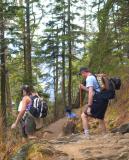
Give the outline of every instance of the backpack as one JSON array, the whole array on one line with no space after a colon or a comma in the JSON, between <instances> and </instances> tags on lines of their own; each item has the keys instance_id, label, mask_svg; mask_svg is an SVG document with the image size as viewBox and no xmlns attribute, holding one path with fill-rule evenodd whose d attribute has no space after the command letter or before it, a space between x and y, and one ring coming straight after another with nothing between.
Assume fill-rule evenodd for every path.
<instances>
[{"instance_id":1,"label":"backpack","mask_svg":"<svg viewBox=\"0 0 129 160\"><path fill-rule=\"evenodd\" d=\"M121 82L120 78L115 77L113 78L109 78L104 74L96 74L95 76L100 88L101 92L101 97L104 99L109 99L107 100L114 99L116 95L116 94L115 90L119 90L121 86Z\"/></svg>"},{"instance_id":2,"label":"backpack","mask_svg":"<svg viewBox=\"0 0 129 160\"><path fill-rule=\"evenodd\" d=\"M96 74L94 75L99 85L101 91L108 90L109 88L109 82L107 76L108 75L101 73L103 74Z\"/></svg>"},{"instance_id":3,"label":"backpack","mask_svg":"<svg viewBox=\"0 0 129 160\"><path fill-rule=\"evenodd\" d=\"M119 90L121 86L121 79L117 77L114 77L110 79L114 84L116 90Z\"/></svg>"},{"instance_id":4,"label":"backpack","mask_svg":"<svg viewBox=\"0 0 129 160\"><path fill-rule=\"evenodd\" d=\"M48 107L47 103L42 100L44 99L41 99L41 98L37 96L33 96L32 98L31 96L32 103L30 108L29 111L34 117L39 118L43 118L47 116L48 112Z\"/></svg>"}]
</instances>

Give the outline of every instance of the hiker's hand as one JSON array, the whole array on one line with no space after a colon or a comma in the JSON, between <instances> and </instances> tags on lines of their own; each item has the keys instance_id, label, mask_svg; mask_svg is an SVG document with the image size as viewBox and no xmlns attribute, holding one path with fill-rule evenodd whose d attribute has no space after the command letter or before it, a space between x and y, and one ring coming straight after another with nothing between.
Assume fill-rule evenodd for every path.
<instances>
[{"instance_id":1,"label":"hiker's hand","mask_svg":"<svg viewBox=\"0 0 129 160\"><path fill-rule=\"evenodd\" d=\"M17 127L16 123L13 123L11 127L11 129L15 129Z\"/></svg>"},{"instance_id":2,"label":"hiker's hand","mask_svg":"<svg viewBox=\"0 0 129 160\"><path fill-rule=\"evenodd\" d=\"M91 115L91 107L88 107L87 110L87 114L90 115Z\"/></svg>"},{"instance_id":3,"label":"hiker's hand","mask_svg":"<svg viewBox=\"0 0 129 160\"><path fill-rule=\"evenodd\" d=\"M88 103L86 106L85 104L85 109L84 113L88 114L86 115L91 115L91 107L89 107Z\"/></svg>"},{"instance_id":4,"label":"hiker's hand","mask_svg":"<svg viewBox=\"0 0 129 160\"><path fill-rule=\"evenodd\" d=\"M79 88L80 86L80 89L86 90L86 87L82 84L80 84Z\"/></svg>"}]
</instances>

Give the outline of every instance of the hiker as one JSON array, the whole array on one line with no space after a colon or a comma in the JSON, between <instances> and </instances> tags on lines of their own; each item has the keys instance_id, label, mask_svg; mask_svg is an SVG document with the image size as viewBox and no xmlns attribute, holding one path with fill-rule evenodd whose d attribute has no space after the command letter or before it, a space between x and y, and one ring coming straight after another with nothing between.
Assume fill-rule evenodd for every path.
<instances>
[{"instance_id":1,"label":"hiker","mask_svg":"<svg viewBox=\"0 0 129 160\"><path fill-rule=\"evenodd\" d=\"M20 112L22 107L22 100L21 100L18 107L18 112Z\"/></svg>"},{"instance_id":2,"label":"hiker","mask_svg":"<svg viewBox=\"0 0 129 160\"><path fill-rule=\"evenodd\" d=\"M106 128L104 118L105 114L108 104L108 100L106 99L102 99L100 95L100 87L96 78L90 71L88 68L84 67L81 68L79 73L82 77L86 79L86 86L85 86L82 84L80 84L79 88L88 92L88 101L86 105L85 104L85 109L83 113L81 115L83 127L85 136L88 137L89 137L88 119L88 116L95 118L97 118L99 121L99 125L102 131L102 132L106 132Z\"/></svg>"},{"instance_id":3,"label":"hiker","mask_svg":"<svg viewBox=\"0 0 129 160\"><path fill-rule=\"evenodd\" d=\"M23 95L23 96L20 106L21 106L18 111L19 111L19 112L16 119L14 123L12 124L11 129L15 129L18 125L20 121L20 126L22 134L22 135L24 138L28 138L30 139L37 138L34 135L34 134L36 130L36 126L33 116L28 112L29 108L30 107L32 102L31 101L31 97L30 99L31 93L31 91L29 86L28 85L24 85L21 90Z\"/></svg>"},{"instance_id":4,"label":"hiker","mask_svg":"<svg viewBox=\"0 0 129 160\"><path fill-rule=\"evenodd\" d=\"M40 97L38 93L39 92L35 92L37 91L33 88L31 92L31 94L33 98L38 97Z\"/></svg>"}]
</instances>

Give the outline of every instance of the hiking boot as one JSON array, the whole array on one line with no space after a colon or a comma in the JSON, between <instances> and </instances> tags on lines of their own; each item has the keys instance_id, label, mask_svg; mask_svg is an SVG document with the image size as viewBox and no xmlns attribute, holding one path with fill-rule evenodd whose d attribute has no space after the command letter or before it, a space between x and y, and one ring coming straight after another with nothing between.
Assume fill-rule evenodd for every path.
<instances>
[{"instance_id":1,"label":"hiking boot","mask_svg":"<svg viewBox=\"0 0 129 160\"><path fill-rule=\"evenodd\" d=\"M29 134L28 139L30 140L37 139L37 137L35 136L30 136Z\"/></svg>"},{"instance_id":2,"label":"hiking boot","mask_svg":"<svg viewBox=\"0 0 129 160\"><path fill-rule=\"evenodd\" d=\"M88 135L82 134L84 135L79 136L80 138L77 143L83 143L84 142L85 144L85 140L90 140L90 136Z\"/></svg>"},{"instance_id":3,"label":"hiking boot","mask_svg":"<svg viewBox=\"0 0 129 160\"><path fill-rule=\"evenodd\" d=\"M86 139L90 139L90 135L88 134L84 134L84 138Z\"/></svg>"},{"instance_id":4,"label":"hiking boot","mask_svg":"<svg viewBox=\"0 0 129 160\"><path fill-rule=\"evenodd\" d=\"M80 140L89 139L90 139L90 135L88 134L83 134L79 136L80 138Z\"/></svg>"}]
</instances>

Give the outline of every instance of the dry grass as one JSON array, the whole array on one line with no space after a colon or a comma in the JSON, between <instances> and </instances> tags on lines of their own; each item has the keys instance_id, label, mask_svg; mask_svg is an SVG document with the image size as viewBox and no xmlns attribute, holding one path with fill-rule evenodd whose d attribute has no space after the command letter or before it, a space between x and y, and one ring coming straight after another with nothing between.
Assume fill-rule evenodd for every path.
<instances>
[{"instance_id":1,"label":"dry grass","mask_svg":"<svg viewBox=\"0 0 129 160\"><path fill-rule=\"evenodd\" d=\"M124 83L125 84L121 86L121 89L117 92L117 96L115 100L112 100L114 101L110 104L112 105L109 105L108 110L106 114L106 119L108 123L109 128L111 127L115 127L125 123L129 123L129 117L128 119L129 115L129 81L127 81Z\"/></svg>"},{"instance_id":2,"label":"dry grass","mask_svg":"<svg viewBox=\"0 0 129 160\"><path fill-rule=\"evenodd\" d=\"M10 157L11 153L15 151L16 149L17 151L17 148L23 144L17 131L18 130L12 130L8 128L6 132L6 136L5 139L2 139L2 135L0 131L0 160L6 160Z\"/></svg>"}]
</instances>

